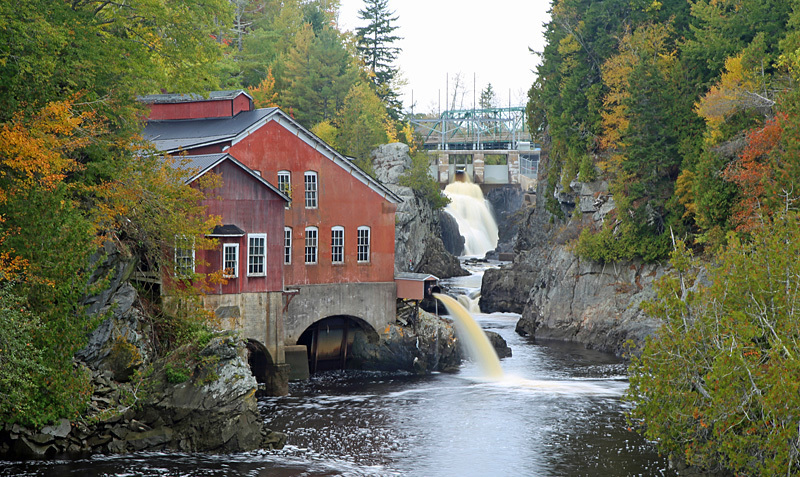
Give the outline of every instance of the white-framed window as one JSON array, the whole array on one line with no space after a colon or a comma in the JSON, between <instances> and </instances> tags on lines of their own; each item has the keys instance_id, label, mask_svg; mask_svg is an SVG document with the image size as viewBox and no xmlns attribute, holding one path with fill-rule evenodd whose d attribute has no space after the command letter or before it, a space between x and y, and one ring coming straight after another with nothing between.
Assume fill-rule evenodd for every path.
<instances>
[{"instance_id":1,"label":"white-framed window","mask_svg":"<svg viewBox=\"0 0 800 477\"><path fill-rule=\"evenodd\" d=\"M291 172L286 170L278 171L278 189L285 194L291 198ZM290 204L291 203L287 203L285 208L289 208Z\"/></svg>"},{"instance_id":2,"label":"white-framed window","mask_svg":"<svg viewBox=\"0 0 800 477\"><path fill-rule=\"evenodd\" d=\"M366 226L359 226L357 232L357 261L363 263L370 261L370 228Z\"/></svg>"},{"instance_id":3,"label":"white-framed window","mask_svg":"<svg viewBox=\"0 0 800 477\"><path fill-rule=\"evenodd\" d=\"M318 244L318 229L315 227L307 227L305 230L305 264L317 264Z\"/></svg>"},{"instance_id":4,"label":"white-framed window","mask_svg":"<svg viewBox=\"0 0 800 477\"><path fill-rule=\"evenodd\" d=\"M174 260L175 276L182 278L189 278L195 273L195 258L194 239L189 237L181 236L175 236Z\"/></svg>"},{"instance_id":5,"label":"white-framed window","mask_svg":"<svg viewBox=\"0 0 800 477\"><path fill-rule=\"evenodd\" d=\"M239 252L239 244L223 244L222 253L222 260L223 276L226 278L238 278Z\"/></svg>"},{"instance_id":6,"label":"white-framed window","mask_svg":"<svg viewBox=\"0 0 800 477\"><path fill-rule=\"evenodd\" d=\"M340 264L344 263L344 227L340 226L334 226L331 230L331 242L332 264Z\"/></svg>"},{"instance_id":7,"label":"white-framed window","mask_svg":"<svg viewBox=\"0 0 800 477\"><path fill-rule=\"evenodd\" d=\"M318 180L317 173L312 171L307 171L304 175L305 204L305 208L317 208L318 200Z\"/></svg>"},{"instance_id":8,"label":"white-framed window","mask_svg":"<svg viewBox=\"0 0 800 477\"><path fill-rule=\"evenodd\" d=\"M248 265L247 276L266 276L266 234L248 234Z\"/></svg>"},{"instance_id":9,"label":"white-framed window","mask_svg":"<svg viewBox=\"0 0 800 477\"><path fill-rule=\"evenodd\" d=\"M292 227L284 227L284 264L287 265L291 264L292 250Z\"/></svg>"}]
</instances>

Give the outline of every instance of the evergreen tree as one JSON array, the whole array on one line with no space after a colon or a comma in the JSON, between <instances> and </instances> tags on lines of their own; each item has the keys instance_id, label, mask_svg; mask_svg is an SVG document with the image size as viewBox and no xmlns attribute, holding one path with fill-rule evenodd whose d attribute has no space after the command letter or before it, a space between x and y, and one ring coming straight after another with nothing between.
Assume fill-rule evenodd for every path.
<instances>
[{"instance_id":1,"label":"evergreen tree","mask_svg":"<svg viewBox=\"0 0 800 477\"><path fill-rule=\"evenodd\" d=\"M330 27L324 27L315 37L312 25L308 24L296 37L296 43L288 55L288 60L285 64L284 77L285 88L278 103L283 107L291 108L297 120L309 128L324 120L332 119L344 103L345 98L356 80L357 72L338 32Z\"/></svg>"},{"instance_id":2,"label":"evergreen tree","mask_svg":"<svg viewBox=\"0 0 800 477\"><path fill-rule=\"evenodd\" d=\"M399 117L400 105L397 94L393 88L397 79L396 70L393 64L402 49L393 45L402 38L393 33L398 27L395 23L398 18L388 8L388 0L365 0L365 9L359 11L359 18L367 22L366 26L356 28L358 52L363 58L370 73L375 92L382 101L388 105L388 111L391 117L395 119Z\"/></svg>"},{"instance_id":3,"label":"evergreen tree","mask_svg":"<svg viewBox=\"0 0 800 477\"><path fill-rule=\"evenodd\" d=\"M481 92L479 102L479 107L482 109L489 109L493 108L496 103L496 95L491 83L488 83L486 88Z\"/></svg>"}]
</instances>

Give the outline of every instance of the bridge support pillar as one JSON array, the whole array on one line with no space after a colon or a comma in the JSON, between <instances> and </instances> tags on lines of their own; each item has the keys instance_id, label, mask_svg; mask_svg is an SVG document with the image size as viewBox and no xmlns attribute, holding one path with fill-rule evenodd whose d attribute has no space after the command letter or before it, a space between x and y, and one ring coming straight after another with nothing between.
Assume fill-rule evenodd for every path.
<instances>
[{"instance_id":1,"label":"bridge support pillar","mask_svg":"<svg viewBox=\"0 0 800 477\"><path fill-rule=\"evenodd\" d=\"M485 156L483 153L474 153L473 156L473 166L474 182L478 184L484 183L484 178Z\"/></svg>"},{"instance_id":2,"label":"bridge support pillar","mask_svg":"<svg viewBox=\"0 0 800 477\"><path fill-rule=\"evenodd\" d=\"M508 154L508 161L507 159L508 166L509 184L519 184L520 180L520 159L519 152L515 151Z\"/></svg>"},{"instance_id":3,"label":"bridge support pillar","mask_svg":"<svg viewBox=\"0 0 800 477\"><path fill-rule=\"evenodd\" d=\"M438 155L438 167L439 183L449 183L449 155L445 152L440 152Z\"/></svg>"}]
</instances>

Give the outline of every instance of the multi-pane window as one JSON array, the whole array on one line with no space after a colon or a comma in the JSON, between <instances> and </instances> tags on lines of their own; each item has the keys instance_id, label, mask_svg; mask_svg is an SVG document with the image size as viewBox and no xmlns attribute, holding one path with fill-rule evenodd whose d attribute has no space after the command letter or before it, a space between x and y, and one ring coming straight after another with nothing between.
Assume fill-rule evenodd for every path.
<instances>
[{"instance_id":1,"label":"multi-pane window","mask_svg":"<svg viewBox=\"0 0 800 477\"><path fill-rule=\"evenodd\" d=\"M366 226L359 226L357 232L357 262L370 262L370 228Z\"/></svg>"},{"instance_id":2,"label":"multi-pane window","mask_svg":"<svg viewBox=\"0 0 800 477\"><path fill-rule=\"evenodd\" d=\"M318 180L317 173L312 171L307 171L304 175L305 204L305 208L317 208Z\"/></svg>"},{"instance_id":3,"label":"multi-pane window","mask_svg":"<svg viewBox=\"0 0 800 477\"><path fill-rule=\"evenodd\" d=\"M227 278L234 278L238 277L239 248L239 244L223 244L223 275Z\"/></svg>"},{"instance_id":4,"label":"multi-pane window","mask_svg":"<svg viewBox=\"0 0 800 477\"><path fill-rule=\"evenodd\" d=\"M292 227L284 227L284 264L288 265L291 264L292 248Z\"/></svg>"},{"instance_id":5,"label":"multi-pane window","mask_svg":"<svg viewBox=\"0 0 800 477\"><path fill-rule=\"evenodd\" d=\"M336 226L331 229L331 243L332 263L337 264L344 263L344 228L340 226Z\"/></svg>"},{"instance_id":6,"label":"multi-pane window","mask_svg":"<svg viewBox=\"0 0 800 477\"><path fill-rule=\"evenodd\" d=\"M182 236L176 236L175 239L174 259L175 271L176 276L183 278L189 278L195 273L195 254L193 238L189 238Z\"/></svg>"},{"instance_id":7,"label":"multi-pane window","mask_svg":"<svg viewBox=\"0 0 800 477\"><path fill-rule=\"evenodd\" d=\"M291 175L290 171L284 171L278 171L278 189L285 194L291 198ZM289 206L289 202L286 205L287 209Z\"/></svg>"},{"instance_id":8,"label":"multi-pane window","mask_svg":"<svg viewBox=\"0 0 800 477\"><path fill-rule=\"evenodd\" d=\"M317 264L318 242L318 229L315 227L307 227L305 230L305 264Z\"/></svg>"},{"instance_id":9,"label":"multi-pane window","mask_svg":"<svg viewBox=\"0 0 800 477\"><path fill-rule=\"evenodd\" d=\"M248 265L247 276L264 276L266 273L266 234L248 234Z\"/></svg>"}]
</instances>

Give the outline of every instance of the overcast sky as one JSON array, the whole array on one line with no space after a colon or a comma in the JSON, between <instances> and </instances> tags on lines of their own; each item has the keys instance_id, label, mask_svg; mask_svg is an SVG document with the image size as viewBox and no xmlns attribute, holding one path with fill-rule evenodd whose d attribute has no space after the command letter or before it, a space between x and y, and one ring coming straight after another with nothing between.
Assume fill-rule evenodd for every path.
<instances>
[{"instance_id":1,"label":"overcast sky","mask_svg":"<svg viewBox=\"0 0 800 477\"><path fill-rule=\"evenodd\" d=\"M398 44L403 50L396 64L409 84L402 90L402 98L405 109L410 109L412 94L416 105L414 112L438 112L440 102L444 111L448 73L450 81L449 96L452 101L454 77L460 73L466 92L460 102L465 109L473 106L473 91L477 91L477 96L491 82L501 106L516 106L525 105L527 92L535 77L533 71L539 58L529 52L529 48L538 51L544 49L543 26L549 19L550 0L495 0L483 1L445 0L390 0L389 6L398 18L396 34L404 38ZM340 27L344 30L353 30L364 23L358 17L358 10L363 8L363 0L341 0Z\"/></svg>"}]
</instances>

